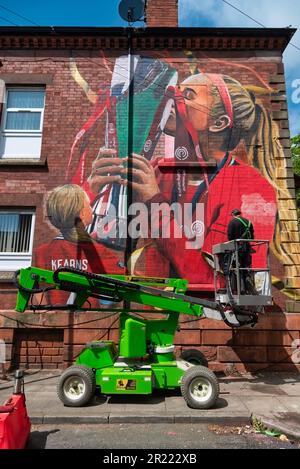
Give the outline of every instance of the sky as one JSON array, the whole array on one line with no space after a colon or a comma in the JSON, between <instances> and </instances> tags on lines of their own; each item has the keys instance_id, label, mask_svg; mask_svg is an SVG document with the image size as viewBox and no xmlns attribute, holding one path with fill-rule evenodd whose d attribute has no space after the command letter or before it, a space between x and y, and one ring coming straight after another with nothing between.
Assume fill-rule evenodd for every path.
<instances>
[{"instance_id":1,"label":"sky","mask_svg":"<svg viewBox=\"0 0 300 469\"><path fill-rule=\"evenodd\" d=\"M125 22L119 17L118 10L119 0L54 0L41 2L41 0L0 0L0 25L11 25L10 21L19 26L32 25L28 19L40 26L126 26ZM289 117L292 136L300 134L300 0L252 0L227 0L232 4L257 21L267 27L290 27L299 28L292 40L293 45L289 45L284 55L288 100ZM260 27L252 20L234 9L223 0L179 0L179 26L189 27ZM4 8L14 11L25 18L20 18Z\"/></svg>"}]
</instances>

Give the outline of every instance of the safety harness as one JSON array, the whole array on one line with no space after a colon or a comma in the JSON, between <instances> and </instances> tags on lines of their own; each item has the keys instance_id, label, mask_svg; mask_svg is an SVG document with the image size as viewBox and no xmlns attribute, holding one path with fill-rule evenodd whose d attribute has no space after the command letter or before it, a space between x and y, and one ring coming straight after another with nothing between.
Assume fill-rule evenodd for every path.
<instances>
[{"instance_id":1,"label":"safety harness","mask_svg":"<svg viewBox=\"0 0 300 469\"><path fill-rule=\"evenodd\" d=\"M240 237L243 239L251 239L251 236L250 229L252 225L251 221L243 219L244 218L237 217L236 218L245 228L245 230L242 236Z\"/></svg>"}]
</instances>

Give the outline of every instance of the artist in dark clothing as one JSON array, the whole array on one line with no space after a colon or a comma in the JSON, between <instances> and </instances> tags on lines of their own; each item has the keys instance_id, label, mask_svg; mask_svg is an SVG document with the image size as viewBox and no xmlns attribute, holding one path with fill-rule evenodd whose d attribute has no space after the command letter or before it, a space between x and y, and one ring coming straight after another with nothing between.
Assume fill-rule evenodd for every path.
<instances>
[{"instance_id":1,"label":"artist in dark clothing","mask_svg":"<svg viewBox=\"0 0 300 469\"><path fill-rule=\"evenodd\" d=\"M252 222L241 216L241 210L235 209L230 213L233 217L228 226L227 234L229 241L237 239L247 240L254 239L254 230ZM240 267L244 268L251 267L252 261L251 251L251 247L250 243L241 241L238 248L239 256L239 261Z\"/></svg>"},{"instance_id":2,"label":"artist in dark clothing","mask_svg":"<svg viewBox=\"0 0 300 469\"><path fill-rule=\"evenodd\" d=\"M229 223L227 231L228 241L236 240L254 240L254 230L252 222L243 217L239 209L234 209L230 214L234 217ZM250 242L244 241L240 241L238 248L238 259L239 267L243 269L251 268L252 263L252 258L251 254L252 250ZM254 286L251 272L247 270L241 270L241 293L252 294L254 293ZM234 268L235 262L231 256L225 256L225 274L229 275L230 263ZM236 279L232 277L231 281L233 289L236 290Z\"/></svg>"},{"instance_id":3,"label":"artist in dark clothing","mask_svg":"<svg viewBox=\"0 0 300 469\"><path fill-rule=\"evenodd\" d=\"M234 218L230 222L228 226L227 235L229 241L237 239L254 239L254 230L253 225L250 221L245 218L241 217L241 211L235 208L231 213Z\"/></svg>"}]
</instances>

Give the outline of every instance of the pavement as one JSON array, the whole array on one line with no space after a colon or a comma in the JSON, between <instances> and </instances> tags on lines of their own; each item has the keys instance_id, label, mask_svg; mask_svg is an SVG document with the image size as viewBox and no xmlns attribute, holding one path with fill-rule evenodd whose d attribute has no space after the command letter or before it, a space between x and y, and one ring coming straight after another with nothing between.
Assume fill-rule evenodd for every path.
<instances>
[{"instance_id":1,"label":"pavement","mask_svg":"<svg viewBox=\"0 0 300 469\"><path fill-rule=\"evenodd\" d=\"M122 465L116 456L128 453L132 456L136 455L138 460L136 464L131 463L130 465L139 467L139 463L143 463L142 467L145 468L146 463L164 463L174 463L189 462L195 465L198 461L198 468L203 461L203 454L200 449L300 449L300 443L291 439L272 438L268 436L256 433L250 429L241 427L221 427L215 424L205 424L201 423L173 425L166 423L157 424L119 424L59 425L55 424L47 425L33 425L26 449L86 449L101 450L93 460L104 463L108 458ZM175 459L166 458L166 454L177 454ZM150 457L154 453L157 459ZM78 460L76 452L75 465ZM184 454L188 455L185 461ZM185 451L193 449L197 451ZM193 453L197 458L192 457Z\"/></svg>"},{"instance_id":2,"label":"pavement","mask_svg":"<svg viewBox=\"0 0 300 469\"><path fill-rule=\"evenodd\" d=\"M224 425L249 425L252 416L256 417L268 428L276 429L282 433L293 438L300 439L300 373L272 373L268 372L235 376L218 376L220 384L220 396L214 408L207 410L198 410L189 408L182 397L179 390L173 391L157 391L149 396L96 395L87 406L79 408L66 407L61 403L56 394L56 385L61 371L45 371L27 370L25 376L25 390L28 413L32 423L36 425L63 424L142 424L155 423L159 424L172 423L178 424L205 423ZM13 379L10 375L7 380L0 380L0 405L4 404L5 400L11 395L13 387Z\"/></svg>"}]
</instances>

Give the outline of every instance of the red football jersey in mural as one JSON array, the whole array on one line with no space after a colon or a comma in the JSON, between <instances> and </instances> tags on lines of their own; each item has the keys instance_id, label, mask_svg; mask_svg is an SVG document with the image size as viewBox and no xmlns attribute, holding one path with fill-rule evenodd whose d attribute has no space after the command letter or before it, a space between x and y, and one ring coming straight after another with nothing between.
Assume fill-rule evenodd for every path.
<instances>
[{"instance_id":1,"label":"red football jersey in mural","mask_svg":"<svg viewBox=\"0 0 300 469\"><path fill-rule=\"evenodd\" d=\"M70 267L89 272L98 273L124 274L124 268L112 251L101 245L94 242L84 242L74 243L67 241L59 237L46 244L42 245L36 249L34 266L54 271L59 268L66 267ZM49 300L53 303L66 303L71 293L59 291L49 291ZM91 307L99 307L99 302L95 299L90 299Z\"/></svg>"},{"instance_id":2,"label":"red football jersey in mural","mask_svg":"<svg viewBox=\"0 0 300 469\"><path fill-rule=\"evenodd\" d=\"M252 221L256 239L273 241L277 209L275 189L255 168L233 158L229 155L219 167L213 177L209 177L209 185L208 190L199 190L202 181L187 184L185 193L177 200L181 205L195 202L203 205L202 220L196 220L203 223L204 233L201 243L197 248L190 248L189 240L184 235L180 238L174 236L174 233L182 232L182 226L179 226L170 207L173 202L174 187L176 183L176 175L172 172L162 172L159 168L159 158L152 162L161 192L148 201L148 211L151 212L151 204L166 202L169 210L164 210L163 216L157 211L152 211L150 221L152 231L161 233L163 229L169 228L171 236L145 240L145 247L135 274L166 277L173 276L185 278L198 289L209 290L213 289L213 270L208 261L212 256L212 249L214 245L227 241L227 227L231 218L231 211L236 208L241 209L243 216ZM258 248L252 259L253 267L264 267L267 254ZM109 259L113 251L103 248L102 258L106 265L105 271L113 273L109 268L113 267ZM95 195L90 192L87 182L84 186L93 201ZM199 191L199 196L195 197Z\"/></svg>"},{"instance_id":3,"label":"red football jersey in mural","mask_svg":"<svg viewBox=\"0 0 300 469\"><path fill-rule=\"evenodd\" d=\"M188 249L188 239L184 236L179 239L172 237L168 238L158 238L145 250L147 275L158 275L166 276L170 275L170 266L175 274L183 278L187 278L191 284L196 284L205 290L213 287L213 270L205 258L211 257L213 245L227 241L227 227L231 217L231 211L235 208L240 208L244 216L252 221L256 239L273 241L276 216L276 191L256 169L239 161L231 160L230 164L223 167L210 183L207 193L203 193L196 203L204 203L204 217L205 233L202 248L198 249ZM155 202L172 202L170 197L174 183L174 176L162 173L158 176L161 193L148 202L148 206ZM170 229L171 233L182 229L177 224L171 211L169 218L165 213L165 219L158 215L152 218L151 223L156 225L156 229L162 229L162 225L170 221ZM253 256L253 267L262 267L265 261L265 253L258 250ZM181 198L180 203L190 203L198 187L188 186L185 195Z\"/></svg>"}]
</instances>

